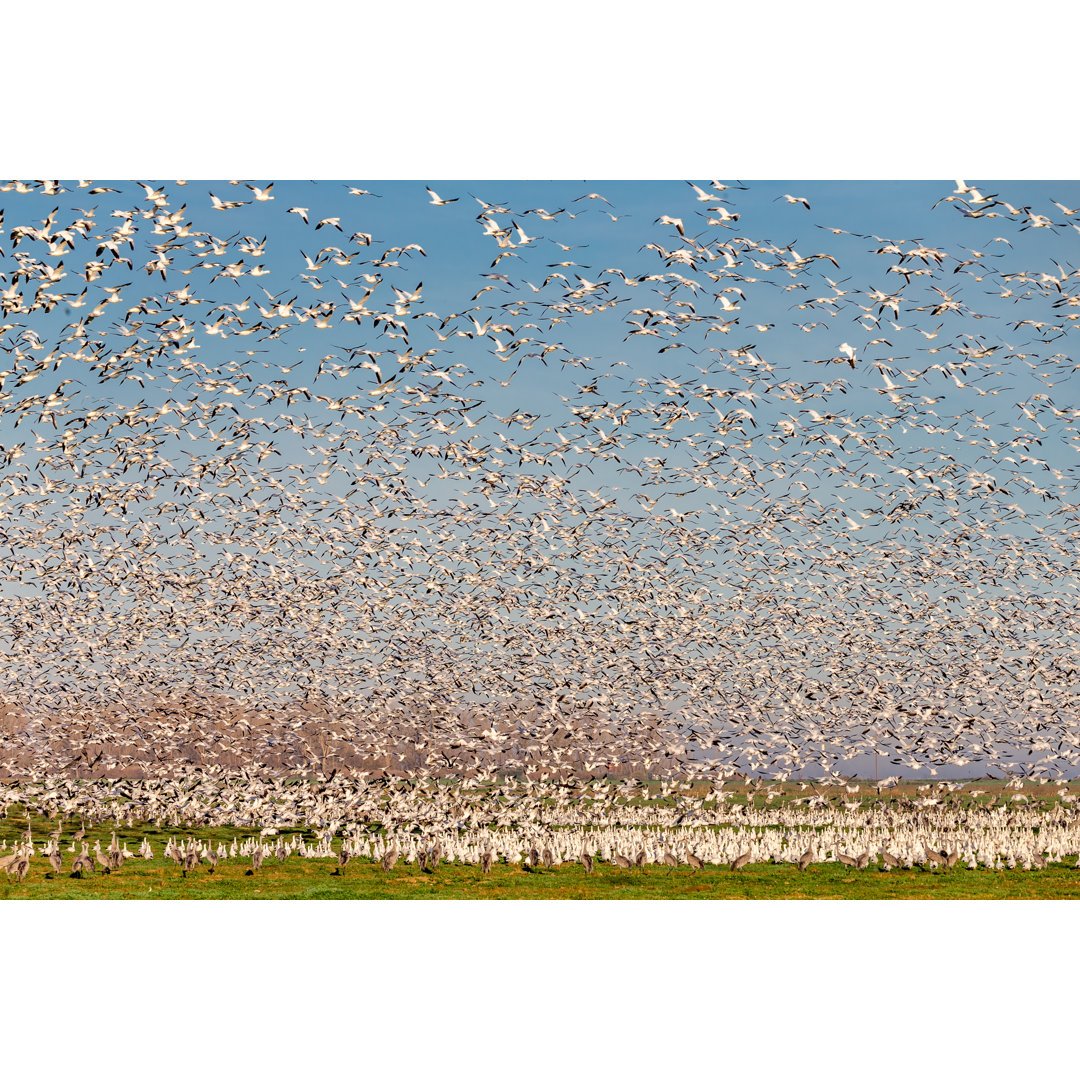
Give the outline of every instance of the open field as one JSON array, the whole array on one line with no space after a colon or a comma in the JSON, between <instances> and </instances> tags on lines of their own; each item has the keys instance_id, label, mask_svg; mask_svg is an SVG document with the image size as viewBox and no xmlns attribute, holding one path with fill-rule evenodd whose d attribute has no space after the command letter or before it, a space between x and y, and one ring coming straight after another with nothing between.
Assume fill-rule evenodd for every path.
<instances>
[{"instance_id":1,"label":"open field","mask_svg":"<svg viewBox=\"0 0 1080 1080\"><path fill-rule=\"evenodd\" d=\"M505 776L498 785L356 785L340 778L263 787L226 781L189 786L181 799L161 803L156 785L106 781L8 788L0 830L0 857L34 847L23 879L0 873L0 899L1080 899L1080 829L1073 785L1034 785L1020 791L996 781L933 785L906 782L883 794L855 781L840 787L735 783L722 791L698 784L593 783L569 800L563 788L527 789ZM90 852L93 868L74 878L71 864L81 849ZM124 856L111 874L101 867L110 849ZM63 862L58 874L47 859L54 840ZM583 851L593 855L595 872L589 876L580 860ZM803 851L814 851L805 872L795 865ZM245 808L242 800L257 790L257 813ZM395 865L384 872L380 859L396 851ZM844 862L862 855L869 861L862 870ZM481 872L483 852L491 853L491 873ZM729 861L746 852L746 864L733 871ZM886 871L886 852L899 863ZM422 867L435 850L434 870ZM342 850L350 856L339 873Z\"/></svg>"},{"instance_id":2,"label":"open field","mask_svg":"<svg viewBox=\"0 0 1080 1080\"><path fill-rule=\"evenodd\" d=\"M112 875L98 873L79 881L63 873L56 880L46 880L50 869L45 860L35 859L23 883L0 877L0 899L355 900L518 900L837 899L886 900L911 899L1080 899L1080 872L1063 864L1051 864L1045 871L970 871L960 865L949 870L855 871L839 863L815 865L802 874L793 866L759 864L734 872L725 867L708 866L697 872L684 865L672 871L655 866L625 870L604 866L589 877L578 864L526 872L519 867L495 866L489 876L472 866L441 866L429 875L414 866L401 866L385 874L377 865L349 863L342 877L334 876L332 861L290 858L282 865L270 859L255 876L245 876L245 863L223 864L211 875L203 865L183 878L180 868L158 858L152 861L134 860Z\"/></svg>"}]
</instances>

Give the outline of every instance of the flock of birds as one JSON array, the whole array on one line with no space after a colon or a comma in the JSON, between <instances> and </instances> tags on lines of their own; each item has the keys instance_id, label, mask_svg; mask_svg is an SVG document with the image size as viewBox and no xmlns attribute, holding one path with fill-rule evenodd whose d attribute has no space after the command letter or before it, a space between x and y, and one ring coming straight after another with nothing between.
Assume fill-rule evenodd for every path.
<instances>
[{"instance_id":1,"label":"flock of birds","mask_svg":"<svg viewBox=\"0 0 1080 1080\"><path fill-rule=\"evenodd\" d=\"M817 774L869 753L897 768L1013 769L1057 777L1080 765L1078 611L1080 404L1069 343L1080 319L1080 274L1053 246L1075 251L1076 208L1013 204L960 181L927 216L920 236L876 236L817 221L810 198L768 190L766 203L810 244L763 236L745 184L653 184L647 218L619 184L539 207L544 188L514 185L514 201L419 186L281 185L31 181L0 184L0 645L0 765L6 777L145 778L318 775L369 780L485 777L500 769L559 787L615 772L720 780L739 768L782 779ZM646 835L606 839L594 854L653 859L663 846ZM734 848L685 836L668 843L674 858L726 859ZM520 835L493 849L501 857L542 843L563 859L579 841ZM912 832L891 853L906 860L941 837ZM795 848L747 838L748 858L788 857ZM881 839L869 825L847 848L877 852ZM616 248L625 229L643 243ZM475 841L453 857L483 856Z\"/></svg>"},{"instance_id":2,"label":"flock of birds","mask_svg":"<svg viewBox=\"0 0 1080 1080\"><path fill-rule=\"evenodd\" d=\"M36 847L30 826L11 847L0 843L0 869L22 882L36 856L48 862L47 878L118 873L128 859L170 859L183 877L200 868L213 875L223 865L244 865L246 876L256 876L268 859L283 863L292 857L331 861L339 877L352 859L391 871L400 864L432 874L441 863L473 866L488 874L497 863L532 872L577 863L590 875L603 865L620 869L723 865L735 872L752 863L795 864L801 872L816 863L843 863L856 869L945 868L1039 870L1054 862L1080 867L1080 817L1076 794L1059 787L1048 801L1006 791L986 801L982 790L957 783L925 784L907 797L883 798L884 793L848 784L839 792L804 783L814 794L793 800L771 785L747 783L741 803L722 780L706 791L678 781L650 787L630 778L617 785L595 781L577 790L507 778L451 786L409 781L366 782L335 777L317 784L239 779L223 782L193 773L186 782L42 780L4 792L3 815L17 802L19 814L58 822ZM149 826L187 831L156 850L144 831ZM234 830L231 840L197 837L194 833L224 826ZM143 833L135 851L118 835L125 830ZM107 829L112 835L106 848L100 835Z\"/></svg>"}]
</instances>

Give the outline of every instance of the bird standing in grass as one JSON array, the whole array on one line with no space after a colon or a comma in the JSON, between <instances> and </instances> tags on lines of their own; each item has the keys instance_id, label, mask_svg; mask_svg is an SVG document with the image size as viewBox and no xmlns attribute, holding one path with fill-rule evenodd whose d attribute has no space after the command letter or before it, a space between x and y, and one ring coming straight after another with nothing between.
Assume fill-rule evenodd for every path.
<instances>
[{"instance_id":1,"label":"bird standing in grass","mask_svg":"<svg viewBox=\"0 0 1080 1080\"><path fill-rule=\"evenodd\" d=\"M89 852L89 845L83 841L81 852L74 858L72 866L72 877L81 879L84 870L92 873L94 869L94 864Z\"/></svg>"}]
</instances>

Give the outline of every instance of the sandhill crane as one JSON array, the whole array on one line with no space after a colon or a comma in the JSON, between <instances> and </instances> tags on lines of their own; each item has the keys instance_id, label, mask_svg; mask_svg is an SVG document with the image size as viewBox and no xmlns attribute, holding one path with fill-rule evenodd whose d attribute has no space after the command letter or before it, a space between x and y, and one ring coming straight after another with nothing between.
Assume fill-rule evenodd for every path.
<instances>
[{"instance_id":1,"label":"sandhill crane","mask_svg":"<svg viewBox=\"0 0 1080 1080\"><path fill-rule=\"evenodd\" d=\"M752 853L749 848L732 860L729 865L731 871L738 871L749 863Z\"/></svg>"},{"instance_id":2,"label":"sandhill crane","mask_svg":"<svg viewBox=\"0 0 1080 1080\"><path fill-rule=\"evenodd\" d=\"M686 862L696 871L702 869L704 863L697 855L692 852L687 852L686 857Z\"/></svg>"},{"instance_id":3,"label":"sandhill crane","mask_svg":"<svg viewBox=\"0 0 1080 1080\"><path fill-rule=\"evenodd\" d=\"M73 861L73 877L81 878L84 870L93 872L94 866L93 861L90 857L88 844L84 842L80 854L77 855Z\"/></svg>"},{"instance_id":4,"label":"sandhill crane","mask_svg":"<svg viewBox=\"0 0 1080 1080\"><path fill-rule=\"evenodd\" d=\"M482 874L490 874L492 868L493 854L491 850L487 849L482 853L480 863Z\"/></svg>"},{"instance_id":5,"label":"sandhill crane","mask_svg":"<svg viewBox=\"0 0 1080 1080\"><path fill-rule=\"evenodd\" d=\"M109 861L104 855L101 850L99 841L95 842L94 853L94 862L103 869L107 875L112 873L112 867Z\"/></svg>"},{"instance_id":6,"label":"sandhill crane","mask_svg":"<svg viewBox=\"0 0 1080 1080\"><path fill-rule=\"evenodd\" d=\"M801 855L798 861L798 868L800 872L805 871L812 861L814 857L813 848L811 847Z\"/></svg>"},{"instance_id":7,"label":"sandhill crane","mask_svg":"<svg viewBox=\"0 0 1080 1080\"><path fill-rule=\"evenodd\" d=\"M62 872L63 859L62 855L55 841L48 855L48 860L52 868L54 877L58 875Z\"/></svg>"},{"instance_id":8,"label":"sandhill crane","mask_svg":"<svg viewBox=\"0 0 1080 1080\"><path fill-rule=\"evenodd\" d=\"M7 872L8 876L15 876L21 884L29 869L30 856L24 852L15 856L14 860L7 868Z\"/></svg>"},{"instance_id":9,"label":"sandhill crane","mask_svg":"<svg viewBox=\"0 0 1080 1080\"><path fill-rule=\"evenodd\" d=\"M396 846L392 849L384 853L381 859L381 869L385 872L391 871L398 860L399 856L399 852Z\"/></svg>"},{"instance_id":10,"label":"sandhill crane","mask_svg":"<svg viewBox=\"0 0 1080 1080\"><path fill-rule=\"evenodd\" d=\"M868 866L870 858L870 851L867 850L856 857L855 864L856 869L862 870Z\"/></svg>"},{"instance_id":11,"label":"sandhill crane","mask_svg":"<svg viewBox=\"0 0 1080 1080\"><path fill-rule=\"evenodd\" d=\"M854 868L856 865L856 860L847 854L841 853L836 853L836 860L843 864Z\"/></svg>"},{"instance_id":12,"label":"sandhill crane","mask_svg":"<svg viewBox=\"0 0 1080 1080\"><path fill-rule=\"evenodd\" d=\"M614 861L617 867L621 869L627 869L631 868L632 864L630 860L620 853L616 852L614 855Z\"/></svg>"},{"instance_id":13,"label":"sandhill crane","mask_svg":"<svg viewBox=\"0 0 1080 1080\"><path fill-rule=\"evenodd\" d=\"M665 851L662 862L669 867L669 874L678 867L679 863L675 855L669 851Z\"/></svg>"},{"instance_id":14,"label":"sandhill crane","mask_svg":"<svg viewBox=\"0 0 1080 1080\"><path fill-rule=\"evenodd\" d=\"M883 864L883 870L888 871L895 868L900 868L902 864L898 859L882 847L880 853Z\"/></svg>"},{"instance_id":15,"label":"sandhill crane","mask_svg":"<svg viewBox=\"0 0 1080 1080\"><path fill-rule=\"evenodd\" d=\"M594 871L594 862L593 857L590 853L583 851L580 857L580 860L587 874L591 875ZM1080 856L1078 856L1077 864L1080 869Z\"/></svg>"}]
</instances>

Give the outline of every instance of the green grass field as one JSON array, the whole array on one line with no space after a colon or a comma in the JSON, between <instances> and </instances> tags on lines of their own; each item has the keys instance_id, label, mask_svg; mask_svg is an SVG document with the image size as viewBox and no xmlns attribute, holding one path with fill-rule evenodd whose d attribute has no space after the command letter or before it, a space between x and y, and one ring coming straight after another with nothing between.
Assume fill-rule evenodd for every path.
<instances>
[{"instance_id":1,"label":"green grass field","mask_svg":"<svg viewBox=\"0 0 1080 1080\"><path fill-rule=\"evenodd\" d=\"M46 858L36 853L24 882L0 873L0 899L725 899L1080 899L1080 870L1074 869L1075 857L1040 871L968 869L961 862L948 871L923 869L882 871L876 863L861 872L839 863L815 863L803 874L790 864L752 864L735 873L724 866L707 866L697 872L683 864L673 871L656 864L624 871L597 859L595 874L589 877L578 862L529 872L518 865L496 864L488 876L475 866L442 863L431 875L401 860L388 874L366 859L352 859L339 877L334 859L304 859L293 853L283 863L269 854L257 874L249 875L250 859L224 859L213 874L204 862L185 877L173 861L163 857L167 839L225 842L258 835L252 828L188 828L141 822L115 829L119 842L134 852L145 837L153 845L154 860L130 859L113 875L97 871L79 880L69 876L73 857L68 850L78 819L67 819L62 830L63 870L56 878ZM9 852L31 826L37 853L59 820L28 813L16 803L0 821L0 840ZM107 850L113 834L113 821L90 826L85 839L92 848L96 840ZM282 828L278 836L316 840L311 830ZM1045 790L1046 809L1057 801L1052 790Z\"/></svg>"},{"instance_id":2,"label":"green grass field","mask_svg":"<svg viewBox=\"0 0 1080 1080\"><path fill-rule=\"evenodd\" d=\"M518 867L497 864L489 876L472 866L440 865L431 875L401 863L388 873L369 863L351 861L340 878L334 875L333 861L289 857L284 864L269 858L254 876L245 876L248 861L224 861L212 875L204 864L184 877L180 869L159 857L151 861L133 860L111 875L97 873L82 880L72 879L66 870L52 881L48 861L36 857L24 882L0 876L0 899L294 899L305 900L328 899L460 899L651 899L1080 899L1080 871L1056 864L1040 872L972 870L959 866L946 870L855 871L841 864L816 864L803 873L788 865L752 865L734 873L725 867L708 867L696 872L684 865L673 871L656 866L624 871L605 864L589 877L577 863L528 872Z\"/></svg>"}]
</instances>

